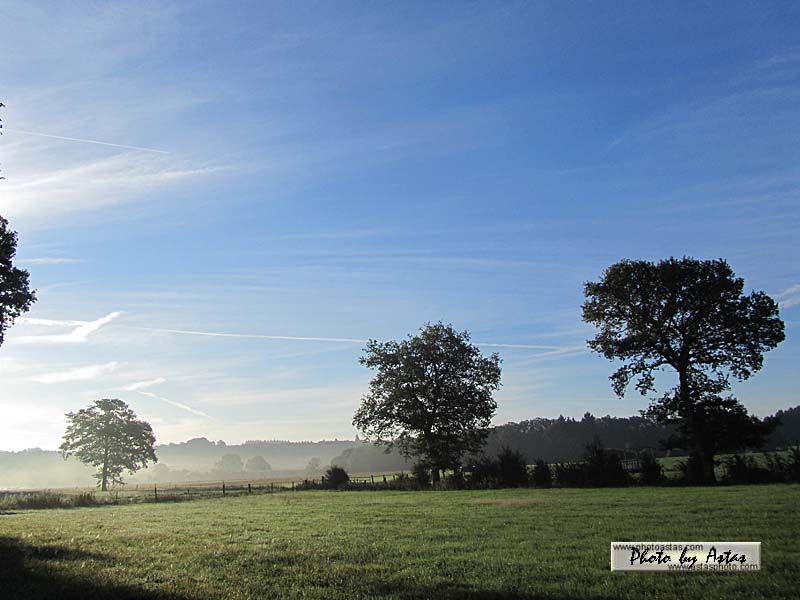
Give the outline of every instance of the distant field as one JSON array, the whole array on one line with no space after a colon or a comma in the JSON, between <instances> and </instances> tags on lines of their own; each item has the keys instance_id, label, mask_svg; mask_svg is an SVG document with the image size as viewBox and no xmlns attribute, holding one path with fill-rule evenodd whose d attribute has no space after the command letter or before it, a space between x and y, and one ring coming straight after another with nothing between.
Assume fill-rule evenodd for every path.
<instances>
[{"instance_id":1,"label":"distant field","mask_svg":"<svg viewBox=\"0 0 800 600\"><path fill-rule=\"evenodd\" d=\"M665 457L658 459L664 468L665 475L670 478L677 478L680 474L679 464L687 460L686 456ZM754 458L757 464L764 466L767 464L764 452L749 452L742 455ZM718 481L725 475L724 465L720 464L715 467L715 473ZM774 454L779 456L786 460L790 459L790 453L787 449L782 451L770 452L768 454ZM721 462L734 455L732 454L715 455L716 460Z\"/></svg>"},{"instance_id":2,"label":"distant field","mask_svg":"<svg viewBox=\"0 0 800 600\"><path fill-rule=\"evenodd\" d=\"M4 598L311 598L503 598L507 599L624 598L796 598L800 580L800 485L738 487L579 489L425 492L303 492L208 499L190 502L13 512L0 515L0 594ZM609 542L627 540L700 541L762 541L763 571L743 574L610 573Z\"/></svg>"}]
</instances>

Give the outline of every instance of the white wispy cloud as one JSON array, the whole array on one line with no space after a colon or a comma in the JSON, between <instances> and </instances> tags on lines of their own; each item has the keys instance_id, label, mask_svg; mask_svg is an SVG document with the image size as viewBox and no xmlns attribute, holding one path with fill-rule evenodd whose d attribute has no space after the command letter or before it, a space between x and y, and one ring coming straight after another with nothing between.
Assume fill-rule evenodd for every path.
<instances>
[{"instance_id":1,"label":"white wispy cloud","mask_svg":"<svg viewBox=\"0 0 800 600\"><path fill-rule=\"evenodd\" d=\"M779 299L779 307L785 309L800 304L800 284L795 284L775 296Z\"/></svg>"},{"instance_id":2,"label":"white wispy cloud","mask_svg":"<svg viewBox=\"0 0 800 600\"><path fill-rule=\"evenodd\" d=\"M138 393L143 395L166 403L181 409L195 415L210 419L213 419L210 415L179 402L173 401L157 395L153 393L137 390Z\"/></svg>"},{"instance_id":3,"label":"white wispy cloud","mask_svg":"<svg viewBox=\"0 0 800 600\"><path fill-rule=\"evenodd\" d=\"M92 380L115 371L119 366L119 362L109 362L104 364L90 365L57 372L48 373L35 376L30 378L30 381L48 384Z\"/></svg>"},{"instance_id":4,"label":"white wispy cloud","mask_svg":"<svg viewBox=\"0 0 800 600\"><path fill-rule=\"evenodd\" d=\"M122 388L125 391L137 391L163 383L167 381L164 377L159 377L153 379L137 382L126 386Z\"/></svg>"},{"instance_id":5,"label":"white wispy cloud","mask_svg":"<svg viewBox=\"0 0 800 600\"><path fill-rule=\"evenodd\" d=\"M171 159L150 154L125 152L114 156L54 167L46 160L40 164L36 159L28 167L28 172L18 171L13 180L7 180L3 195L0 199L0 213L8 217L37 222L50 222L61 219L64 215L104 208L131 201L157 189L193 178L210 174L221 169L212 166L189 167Z\"/></svg>"},{"instance_id":6,"label":"white wispy cloud","mask_svg":"<svg viewBox=\"0 0 800 600\"><path fill-rule=\"evenodd\" d=\"M56 320L29 318L19 318L17 322L35 326L58 327L76 327L71 332L59 334L31 335L17 336L13 337L14 343L32 344L71 344L87 342L90 335L120 316L123 312L112 312L105 316L93 321Z\"/></svg>"},{"instance_id":7,"label":"white wispy cloud","mask_svg":"<svg viewBox=\"0 0 800 600\"><path fill-rule=\"evenodd\" d=\"M47 265L64 264L74 264L84 262L82 259L62 257L38 257L36 258L22 259L18 261L21 264L43 264Z\"/></svg>"}]
</instances>

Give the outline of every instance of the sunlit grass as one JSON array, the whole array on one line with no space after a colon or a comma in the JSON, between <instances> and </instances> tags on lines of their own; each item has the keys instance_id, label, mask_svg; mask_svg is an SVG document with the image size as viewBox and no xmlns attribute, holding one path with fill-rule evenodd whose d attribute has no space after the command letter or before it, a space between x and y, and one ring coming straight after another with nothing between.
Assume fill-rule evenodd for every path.
<instances>
[{"instance_id":1,"label":"sunlit grass","mask_svg":"<svg viewBox=\"0 0 800 600\"><path fill-rule=\"evenodd\" d=\"M0 588L11 592L10 598L94 597L243 598L645 598L795 598L800 581L800 485L773 485L744 487L576 489L427 492L304 492L217 498L177 504L151 504L17 512L0 516ZM762 541L763 571L743 574L610 573L609 543L628 540L653 541Z\"/></svg>"}]
</instances>

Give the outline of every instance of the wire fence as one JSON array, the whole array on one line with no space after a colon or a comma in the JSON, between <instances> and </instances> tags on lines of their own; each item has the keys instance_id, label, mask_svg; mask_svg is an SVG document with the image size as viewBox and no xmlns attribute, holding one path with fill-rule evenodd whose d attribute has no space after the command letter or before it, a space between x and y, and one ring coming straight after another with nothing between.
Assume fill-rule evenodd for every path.
<instances>
[{"instance_id":1,"label":"wire fence","mask_svg":"<svg viewBox=\"0 0 800 600\"><path fill-rule=\"evenodd\" d=\"M303 490L331 488L324 476L307 478L287 478L272 480L257 479L249 480L207 480L203 481L125 484L112 487L108 492L99 491L93 487L77 487L41 490L0 491L0 508L9 507L61 507L107 504L127 504L145 502L172 502L203 498L285 493ZM382 473L351 476L347 485L352 488L375 489L389 487L408 478L405 473Z\"/></svg>"}]
</instances>

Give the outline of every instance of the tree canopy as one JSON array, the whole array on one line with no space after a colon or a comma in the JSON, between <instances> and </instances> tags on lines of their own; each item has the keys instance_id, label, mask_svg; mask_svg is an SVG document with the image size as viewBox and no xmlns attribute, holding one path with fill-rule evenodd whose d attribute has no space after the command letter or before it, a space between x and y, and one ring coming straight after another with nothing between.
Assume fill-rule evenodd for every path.
<instances>
[{"instance_id":1,"label":"tree canopy","mask_svg":"<svg viewBox=\"0 0 800 600\"><path fill-rule=\"evenodd\" d=\"M246 462L246 471L253 473L261 474L272 471L271 465L269 464L263 456L258 455L248 459Z\"/></svg>"},{"instance_id":2,"label":"tree canopy","mask_svg":"<svg viewBox=\"0 0 800 600\"><path fill-rule=\"evenodd\" d=\"M149 462L156 462L155 447L155 437L149 424L137 418L134 412L120 399L100 399L88 408L82 409L75 413L67 413L68 426L61 445L59 448L64 458L74 455L80 461L99 468L96 478L103 491L107 491L109 481L114 484L122 483L122 473L127 470L131 475Z\"/></svg>"},{"instance_id":3,"label":"tree canopy","mask_svg":"<svg viewBox=\"0 0 800 600\"><path fill-rule=\"evenodd\" d=\"M753 417L733 397L720 395L730 387L729 378L748 379L763 366L763 354L784 340L784 325L779 316L777 303L762 291L743 295L744 280L736 277L727 262L721 259L704 261L685 257L681 259L671 258L657 262L623 260L606 269L600 281L586 283L582 319L599 327L598 335L587 343L590 348L611 360L620 360L624 363L611 376L613 390L621 397L632 380L641 395L655 390L655 374L670 367L678 374L678 385L653 402L646 414L656 419L678 425L697 467L697 479L714 480L713 453L760 443L769 428Z\"/></svg>"},{"instance_id":4,"label":"tree canopy","mask_svg":"<svg viewBox=\"0 0 800 600\"><path fill-rule=\"evenodd\" d=\"M495 353L486 357L471 343L468 332L457 332L452 326L439 323L424 326L417 335L401 341L369 341L359 362L377 372L370 382L369 388L354 416L353 423L370 441L383 444L390 448L396 445L405 456L418 458L432 471L435 482L443 468L459 469L461 459L466 452L478 452L485 440L489 424L497 406L491 394L500 387L500 357Z\"/></svg>"},{"instance_id":5,"label":"tree canopy","mask_svg":"<svg viewBox=\"0 0 800 600\"><path fill-rule=\"evenodd\" d=\"M13 324L14 320L29 309L36 299L35 292L29 289L29 275L28 271L14 267L13 260L16 254L17 240L17 233L8 228L8 221L0 215L0 347L3 343L5 330Z\"/></svg>"},{"instance_id":6,"label":"tree canopy","mask_svg":"<svg viewBox=\"0 0 800 600\"><path fill-rule=\"evenodd\" d=\"M244 466L241 457L237 454L231 454L230 453L222 456L219 461L216 462L213 468L213 473L219 477L241 477L244 473Z\"/></svg>"}]
</instances>

